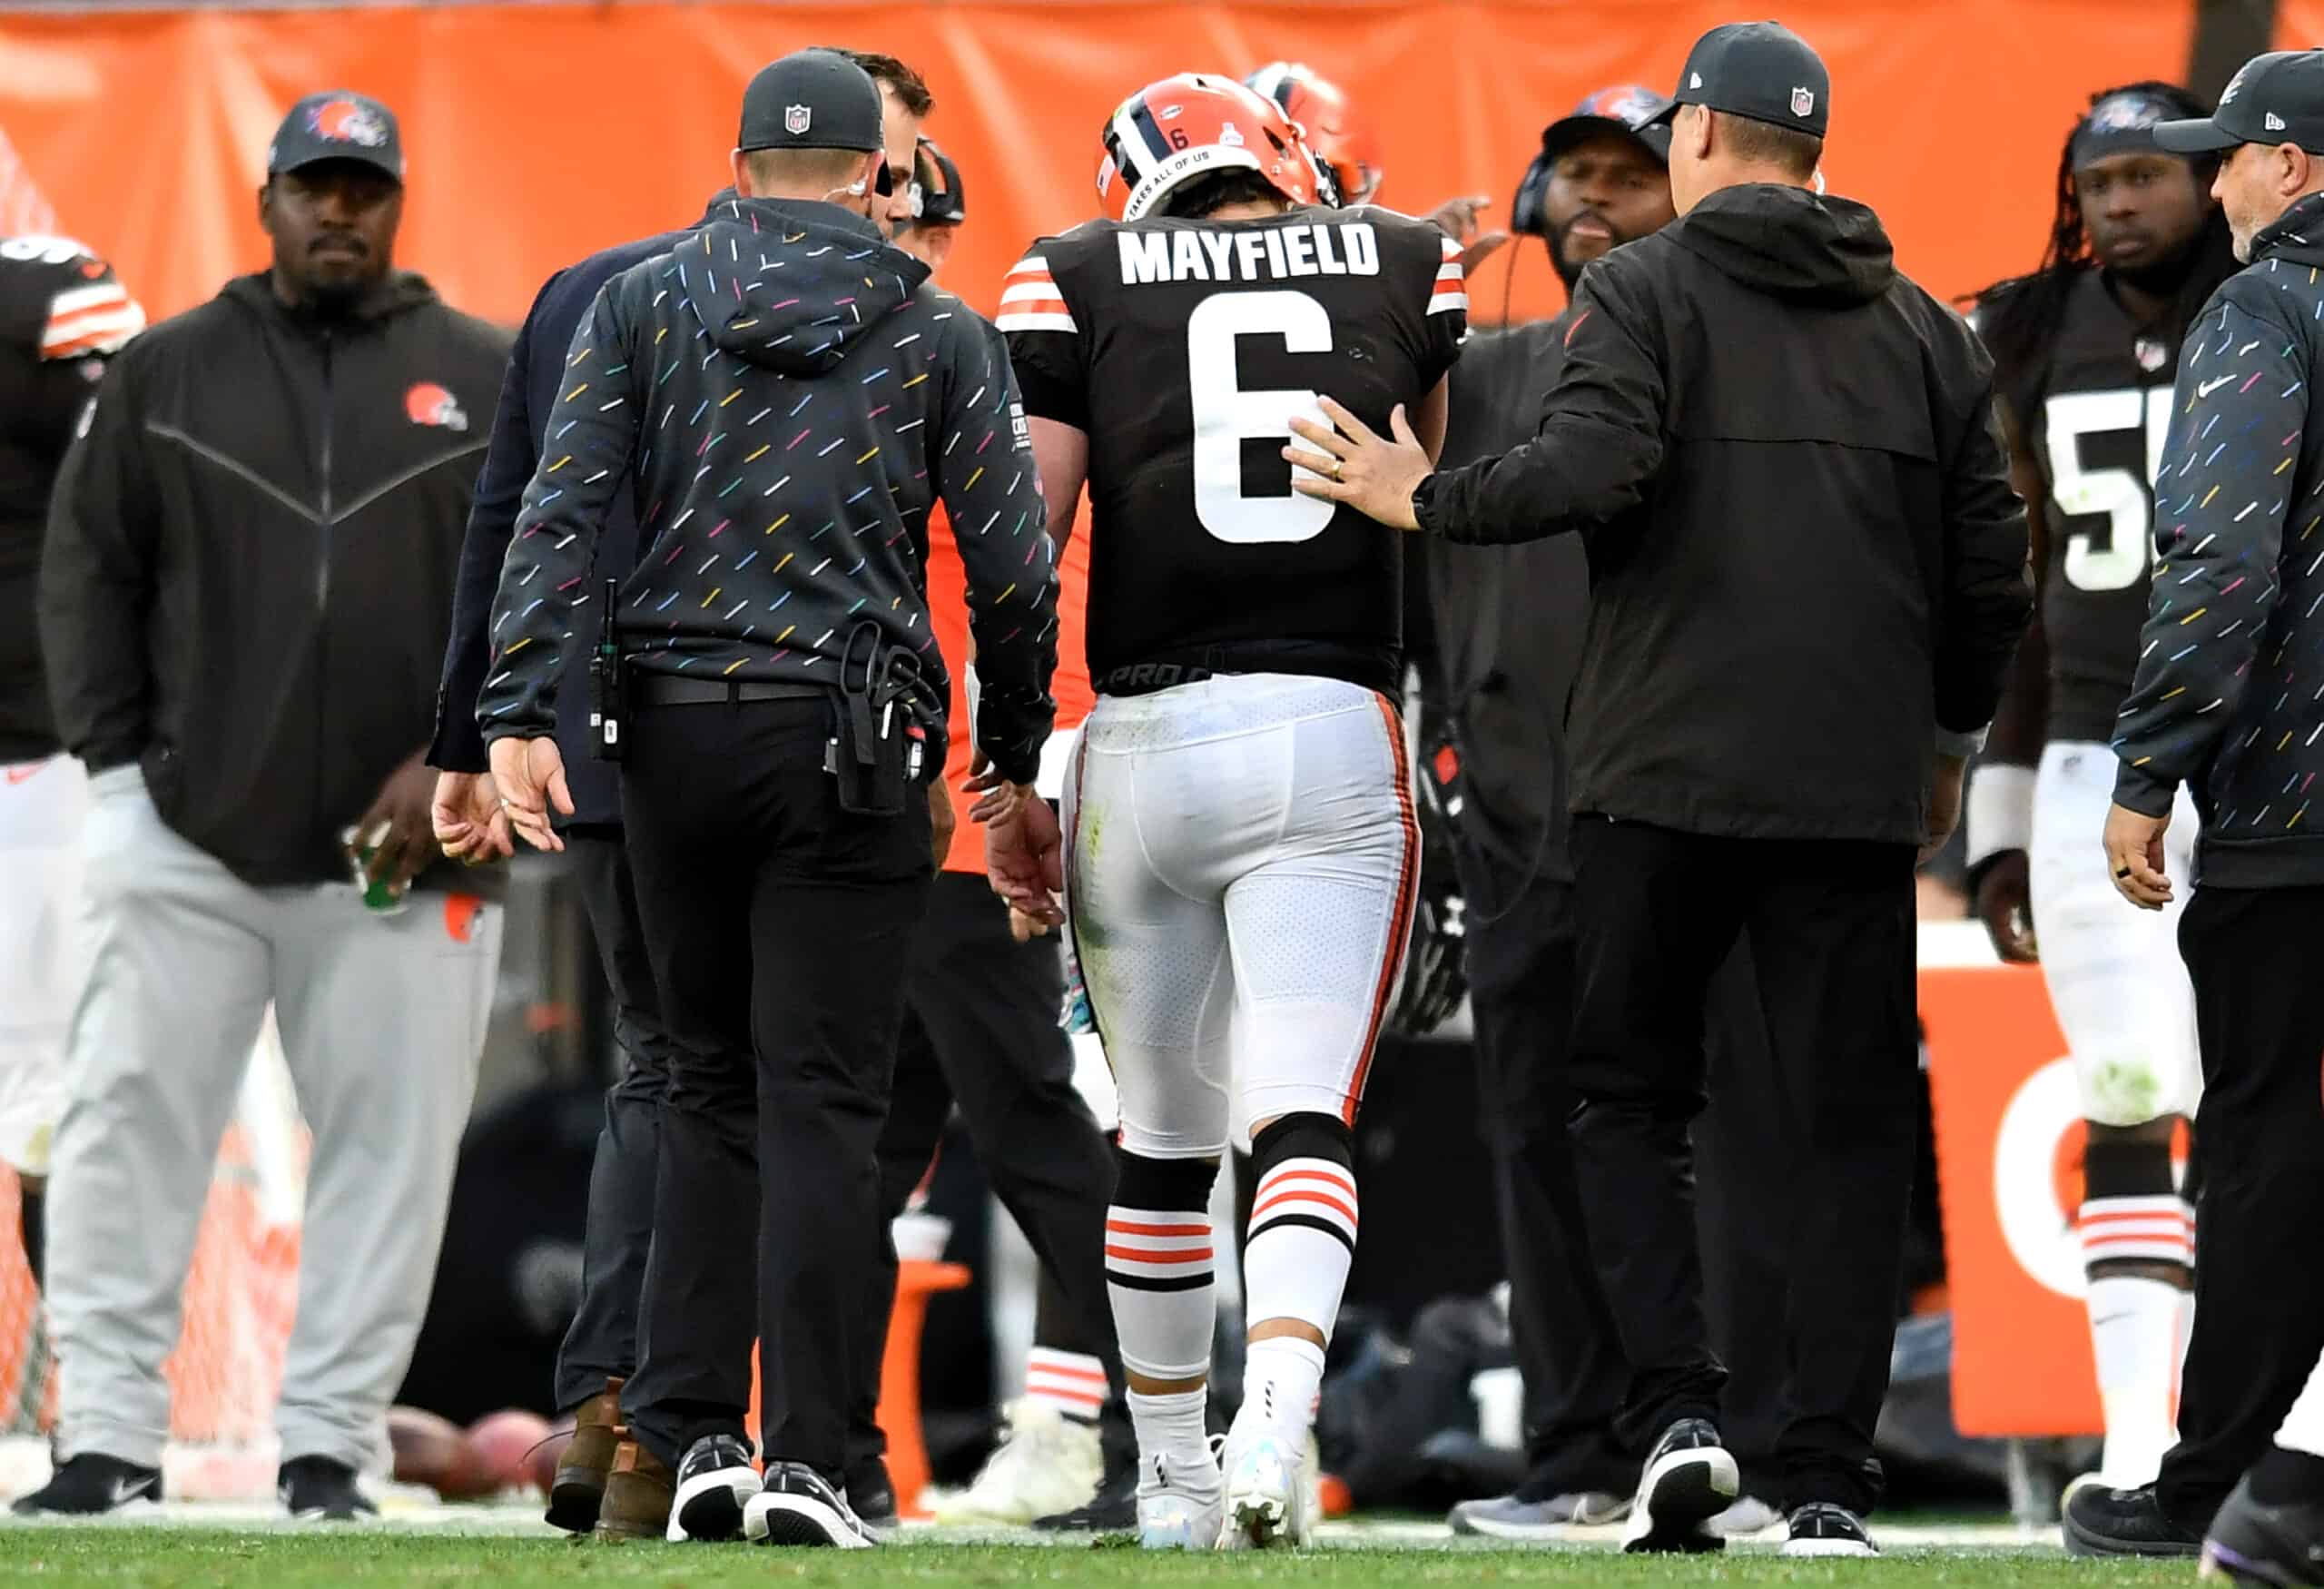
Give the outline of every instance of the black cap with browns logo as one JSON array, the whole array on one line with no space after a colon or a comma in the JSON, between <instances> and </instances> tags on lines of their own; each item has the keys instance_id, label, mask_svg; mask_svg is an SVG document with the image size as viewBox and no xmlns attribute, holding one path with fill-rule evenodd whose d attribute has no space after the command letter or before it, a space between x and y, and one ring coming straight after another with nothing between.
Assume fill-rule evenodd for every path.
<instances>
[{"instance_id":1,"label":"black cap with browns logo","mask_svg":"<svg viewBox=\"0 0 2324 1589\"><path fill-rule=\"evenodd\" d=\"M2324 50L2265 53L2246 63L2222 92L2218 110L2209 118L2163 122L2153 128L2154 140L2164 149L2180 154L2224 151L2247 143L2278 145L2290 143L2312 153L2324 153Z\"/></svg>"},{"instance_id":2,"label":"black cap with browns logo","mask_svg":"<svg viewBox=\"0 0 2324 1589\"><path fill-rule=\"evenodd\" d=\"M388 106L368 96L343 90L310 94L298 102L285 117L270 145L266 169L270 176L329 161L350 161L369 166L401 183L405 169L397 119Z\"/></svg>"},{"instance_id":3,"label":"black cap with browns logo","mask_svg":"<svg viewBox=\"0 0 2324 1589\"><path fill-rule=\"evenodd\" d=\"M1700 104L1711 110L1795 129L1820 138L1827 131L1830 93L1828 73L1814 50L1797 35L1776 22L1722 25L1703 35L1689 53L1669 110L1662 114L1666 121L1680 104Z\"/></svg>"},{"instance_id":4,"label":"black cap with browns logo","mask_svg":"<svg viewBox=\"0 0 2324 1589\"><path fill-rule=\"evenodd\" d=\"M1627 134L1644 145L1656 160L1667 164L1671 134L1666 120L1673 104L1650 89L1635 85L1620 85L1599 90L1583 99L1573 113L1548 125L1542 135L1542 158L1552 161L1585 140L1610 133Z\"/></svg>"}]
</instances>

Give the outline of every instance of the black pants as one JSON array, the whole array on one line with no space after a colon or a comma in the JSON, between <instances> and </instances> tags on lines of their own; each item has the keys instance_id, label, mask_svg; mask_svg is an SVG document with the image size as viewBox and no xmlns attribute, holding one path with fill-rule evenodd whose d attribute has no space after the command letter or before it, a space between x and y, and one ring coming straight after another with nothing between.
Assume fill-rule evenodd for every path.
<instances>
[{"instance_id":1,"label":"black pants","mask_svg":"<svg viewBox=\"0 0 2324 1589\"><path fill-rule=\"evenodd\" d=\"M1467 951L1483 1134L1490 1151L1511 1298L1513 1356L1524 1381L1527 1476L1520 1493L1532 1499L1589 1490L1624 1495L1635 1485L1643 1454L1616 1433L1629 1374L1588 1246L1568 1125L1576 1103L1570 1073L1577 938L1572 884L1560 879L1508 875L1502 864L1464 843L1459 855L1467 897L1502 907L1469 917ZM1785 1298L1782 1186L1786 1116L1769 1080L1770 1044L1748 943L1739 944L1712 979L1706 1044L1717 1093L1692 1131L1704 1181L1716 1190L1698 1207L1711 1340L1736 1373L1722 1395L1722 1429L1743 1467L1746 1494L1774 1494L1773 1454L1783 1426Z\"/></svg>"},{"instance_id":2,"label":"black pants","mask_svg":"<svg viewBox=\"0 0 2324 1589\"><path fill-rule=\"evenodd\" d=\"M1459 854L1466 897L1502 906L1500 915L1472 915L1466 946L1481 1108L1510 1283L1512 1351L1525 1387L1524 1435L1529 1470L1522 1493L1533 1499L1588 1490L1624 1495L1637 1484L1638 1459L1615 1432L1629 1376L1587 1243L1567 1122L1573 1110L1566 1042L1573 1004L1576 933L1569 884L1537 878L1521 891L1483 874L1491 862L1465 844Z\"/></svg>"},{"instance_id":3,"label":"black pants","mask_svg":"<svg viewBox=\"0 0 2324 1589\"><path fill-rule=\"evenodd\" d=\"M856 1458L885 1450L874 1415L897 1264L887 1229L927 1170L954 1103L958 1104L994 1193L1015 1219L1065 1302L1064 1318L1043 1320L1059 1333L1039 1335L1041 1345L1098 1357L1118 1391L1121 1378L1102 1255L1104 1222L1115 1179L1111 1151L1074 1084L1071 1043L1058 1023L1064 978L1055 937L1018 943L1009 932L1007 910L980 874L940 873L911 946L908 1003L887 1121L878 1142L881 1226L875 1287L861 1318L872 1376L857 1388L852 1444Z\"/></svg>"},{"instance_id":4,"label":"black pants","mask_svg":"<svg viewBox=\"0 0 2324 1589\"><path fill-rule=\"evenodd\" d=\"M821 765L830 708L812 700L661 707L636 714L623 774L625 823L642 922L675 1051L658 1153L654 1234L641 1305L640 1365L623 1398L637 1437L666 1461L705 1433L742 1431L753 1335L760 1341L763 1457L806 1464L842 1483L854 1388L869 1372L857 1320L881 1234L875 1154L902 1013L909 940L925 903L931 868L927 806L916 796L899 818L846 814ZM756 1226L755 1308L753 1269L739 1236Z\"/></svg>"},{"instance_id":5,"label":"black pants","mask_svg":"<svg viewBox=\"0 0 2324 1589\"><path fill-rule=\"evenodd\" d=\"M2316 1264L2317 1230L2324 1225L2324 1099L2319 1099L2319 1056L2324 1056L2324 979L2315 975L2315 947L2324 940L2324 887L2237 890L2198 886L2180 923L2180 943L2195 993L2204 1086L2194 1150L2199 1190L2195 1316L2183 1373L2177 1446L2163 1458L2157 1492L2167 1513L2187 1528L2202 1531L2241 1474L2270 1446L2274 1433L2324 1349L2324 1270Z\"/></svg>"},{"instance_id":6,"label":"black pants","mask_svg":"<svg viewBox=\"0 0 2324 1589\"><path fill-rule=\"evenodd\" d=\"M603 1390L608 1377L626 1378L635 1371L638 1304L651 1239L660 1118L670 1073L671 1041L662 1021L628 862L618 830L567 832L567 850L612 996L615 1038L625 1061L624 1074L606 1094L605 1122L597 1140L589 1188L580 1300L559 1351L555 1376L555 1405L565 1411Z\"/></svg>"},{"instance_id":7,"label":"black pants","mask_svg":"<svg viewBox=\"0 0 2324 1589\"><path fill-rule=\"evenodd\" d=\"M1774 1051L1809 1088L1797 1104L1782 1229L1787 1244L1788 1423L1777 1449L1786 1509L1819 1499L1868 1511L1881 1489L1871 1441L1887 1380L1915 1140L1915 1038L1913 851L1906 845L1718 839L1589 816L1576 822L1579 989L1573 1031L1574 1148L1590 1242L1632 1376L1622 1433L1641 1446L1676 1417L1718 1417L1726 1372L1711 1348L1705 1311L1689 1125L1705 1106L1705 1023L1711 978L1746 931Z\"/></svg>"}]
</instances>

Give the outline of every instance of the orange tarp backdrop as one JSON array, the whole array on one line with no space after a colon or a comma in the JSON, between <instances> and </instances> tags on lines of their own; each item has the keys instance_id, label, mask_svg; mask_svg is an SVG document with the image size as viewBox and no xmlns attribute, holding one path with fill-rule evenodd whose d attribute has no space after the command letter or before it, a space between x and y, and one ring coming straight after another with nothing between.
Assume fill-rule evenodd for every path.
<instances>
[{"instance_id":1,"label":"orange tarp backdrop","mask_svg":"<svg viewBox=\"0 0 2324 1589\"><path fill-rule=\"evenodd\" d=\"M742 85L759 64L794 47L824 42L896 53L924 70L940 102L929 129L961 163L971 212L948 284L990 310L1002 272L1029 241L1091 214L1098 129L1118 99L1145 81L1182 68L1245 72L1274 57L1301 58L1344 84L1377 126L1388 158L1384 202L1419 212L1456 192L1490 192L1504 207L1545 123L1597 86L1633 80L1668 90L1692 38L1716 22L1776 10L1821 50L1835 78L1829 181L1886 215L1909 272L1947 296L2033 264L2045 238L2062 136L2094 87L2183 73L2192 35L2192 0L1795 0L1780 7L1679 0L1471 4L962 4L913 5L615 4L0 15L0 127L67 229L106 252L154 313L182 310L266 257L251 199L276 120L301 93L342 85L379 95L400 114L412 166L401 257L467 309L513 322L546 274L596 248L690 222L722 180ZM1536 243L1515 266L1514 313L1552 312L1562 298ZM1492 264L1472 291L1480 319L1499 318L1505 267Z\"/></svg>"}]
</instances>

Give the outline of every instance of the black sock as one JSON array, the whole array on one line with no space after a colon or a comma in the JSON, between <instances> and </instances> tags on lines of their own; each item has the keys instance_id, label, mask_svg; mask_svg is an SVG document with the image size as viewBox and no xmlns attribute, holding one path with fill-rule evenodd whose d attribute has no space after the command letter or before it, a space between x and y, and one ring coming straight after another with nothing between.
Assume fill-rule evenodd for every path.
<instances>
[{"instance_id":1,"label":"black sock","mask_svg":"<svg viewBox=\"0 0 2324 1589\"><path fill-rule=\"evenodd\" d=\"M27 1189L20 1182L20 1225L23 1248L36 1288L44 1288L44 1191Z\"/></svg>"},{"instance_id":2,"label":"black sock","mask_svg":"<svg viewBox=\"0 0 2324 1589\"><path fill-rule=\"evenodd\" d=\"M2272 1446L2250 1472L2250 1485L2254 1500L2270 1506L2324 1503L2324 1457Z\"/></svg>"}]
</instances>

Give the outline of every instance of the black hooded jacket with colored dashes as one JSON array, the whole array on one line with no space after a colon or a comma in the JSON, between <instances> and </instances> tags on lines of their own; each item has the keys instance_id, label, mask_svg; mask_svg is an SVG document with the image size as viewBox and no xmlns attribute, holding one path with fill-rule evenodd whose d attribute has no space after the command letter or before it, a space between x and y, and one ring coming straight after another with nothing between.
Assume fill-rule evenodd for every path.
<instances>
[{"instance_id":1,"label":"black hooded jacket with colored dashes","mask_svg":"<svg viewBox=\"0 0 2324 1589\"><path fill-rule=\"evenodd\" d=\"M695 677L837 684L842 652L862 622L876 621L887 644L919 656L931 719L941 721L949 677L926 615L926 516L940 496L958 530L980 686L978 744L1005 776L1029 783L1051 725L1056 581L1039 483L1003 340L990 324L952 296L924 286L926 266L884 243L868 220L824 202L736 198L675 248L610 281L580 329L503 569L492 617L493 663L477 708L486 740L554 732L564 637L575 624L597 625L603 582L591 577L596 536L615 491L634 491L641 556L619 584L615 634L632 668Z\"/></svg>"}]
</instances>

